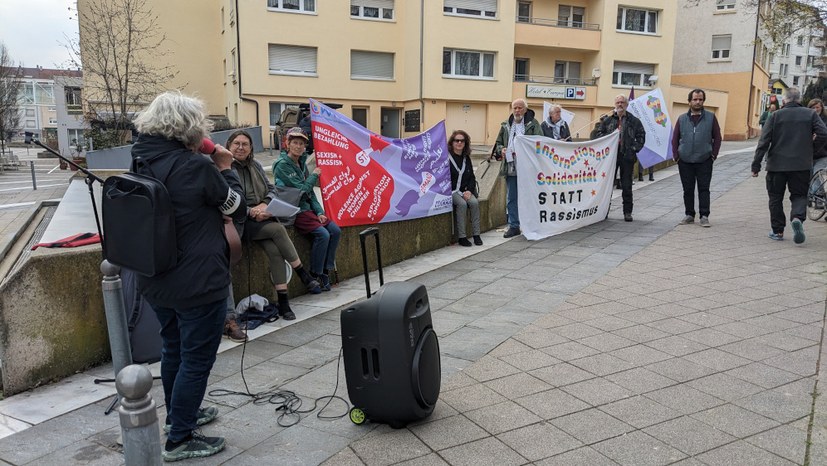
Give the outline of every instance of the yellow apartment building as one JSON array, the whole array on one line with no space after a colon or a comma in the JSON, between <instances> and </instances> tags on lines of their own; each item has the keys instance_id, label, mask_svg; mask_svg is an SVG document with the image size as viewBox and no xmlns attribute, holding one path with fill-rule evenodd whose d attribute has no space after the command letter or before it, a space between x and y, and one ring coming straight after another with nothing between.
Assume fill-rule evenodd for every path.
<instances>
[{"instance_id":1,"label":"yellow apartment building","mask_svg":"<svg viewBox=\"0 0 827 466\"><path fill-rule=\"evenodd\" d=\"M672 103L671 83L675 29L679 6L660 0L433 0L427 1L365 0L200 0L197 7L185 0L145 0L158 19L158 33L167 35L164 46L170 53L151 59L169 61L179 72L167 88L181 88L206 100L211 114L225 115L233 122L262 124L264 140L272 140L269 133L284 108L313 99L342 104L340 111L375 132L391 137L412 136L445 118L448 131L461 128L469 132L473 142L492 144L514 98L525 98L542 120L542 101L556 102L576 114L571 129L586 138L596 118L610 110L615 94L628 95L633 85L638 96L657 86ZM90 0L79 0L78 7L82 14Z\"/></svg>"}]
</instances>

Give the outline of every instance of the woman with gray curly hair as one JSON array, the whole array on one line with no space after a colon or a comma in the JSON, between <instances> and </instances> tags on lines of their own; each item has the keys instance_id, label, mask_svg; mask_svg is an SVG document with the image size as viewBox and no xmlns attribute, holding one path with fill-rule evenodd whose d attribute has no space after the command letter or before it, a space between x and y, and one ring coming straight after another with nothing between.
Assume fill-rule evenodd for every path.
<instances>
[{"instance_id":1,"label":"woman with gray curly hair","mask_svg":"<svg viewBox=\"0 0 827 466\"><path fill-rule=\"evenodd\" d=\"M224 449L224 439L220 437L206 437L194 429L215 419L218 411L215 407L200 408L224 328L230 279L228 245L223 233L223 215L231 216L239 224L246 218L245 199L237 176L231 169L232 153L217 145L210 159L197 152L211 127L200 100L172 91L159 95L134 121L140 135L132 149L133 171L159 179L166 187L172 200L175 216L177 263L173 268L152 277L138 276L138 287L155 312L161 325L162 348L161 371L167 414L165 430L169 433L161 456L167 461L209 456Z\"/></svg>"}]
</instances>

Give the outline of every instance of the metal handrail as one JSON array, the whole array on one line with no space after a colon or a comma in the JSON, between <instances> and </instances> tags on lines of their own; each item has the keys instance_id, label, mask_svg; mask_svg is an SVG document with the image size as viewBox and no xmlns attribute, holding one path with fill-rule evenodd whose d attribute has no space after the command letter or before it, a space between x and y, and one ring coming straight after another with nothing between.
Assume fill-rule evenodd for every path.
<instances>
[{"instance_id":1,"label":"metal handrail","mask_svg":"<svg viewBox=\"0 0 827 466\"><path fill-rule=\"evenodd\" d=\"M553 27L561 27L573 29L583 29L600 31L600 23L573 22L572 20L570 25L568 20L554 19L540 18L521 16L516 16L516 23L522 23Z\"/></svg>"},{"instance_id":2,"label":"metal handrail","mask_svg":"<svg viewBox=\"0 0 827 466\"><path fill-rule=\"evenodd\" d=\"M545 84L557 84L580 85L596 85L596 78L566 78L545 76L514 74L514 82L523 82Z\"/></svg>"}]
</instances>

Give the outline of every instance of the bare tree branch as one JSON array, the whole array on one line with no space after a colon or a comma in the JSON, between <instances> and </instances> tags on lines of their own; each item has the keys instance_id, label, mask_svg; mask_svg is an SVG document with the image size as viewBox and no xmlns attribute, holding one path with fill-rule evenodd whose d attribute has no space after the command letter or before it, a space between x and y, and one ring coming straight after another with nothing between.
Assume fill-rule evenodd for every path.
<instances>
[{"instance_id":1,"label":"bare tree branch","mask_svg":"<svg viewBox=\"0 0 827 466\"><path fill-rule=\"evenodd\" d=\"M67 46L73 58L73 64L84 71L84 95L87 111L87 118L94 128L104 121L106 129L117 135L110 143L117 144L125 142L131 123L130 113L139 109L165 87L177 73L172 66L166 65L159 58L167 54L162 46L166 36L158 33L157 20L146 0L87 0L78 12L79 26L78 38L69 42Z\"/></svg>"},{"instance_id":2,"label":"bare tree branch","mask_svg":"<svg viewBox=\"0 0 827 466\"><path fill-rule=\"evenodd\" d=\"M20 117L19 110L19 97L20 79L21 71L19 67L14 66L14 62L4 44L0 41L0 151L5 151L5 146L6 142L19 128Z\"/></svg>"}]
</instances>

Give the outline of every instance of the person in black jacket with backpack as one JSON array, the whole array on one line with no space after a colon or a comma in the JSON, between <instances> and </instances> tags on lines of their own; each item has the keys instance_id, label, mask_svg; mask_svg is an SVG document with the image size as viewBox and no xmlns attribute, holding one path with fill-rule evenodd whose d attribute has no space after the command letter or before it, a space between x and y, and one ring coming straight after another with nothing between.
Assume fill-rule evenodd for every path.
<instances>
[{"instance_id":1,"label":"person in black jacket with backpack","mask_svg":"<svg viewBox=\"0 0 827 466\"><path fill-rule=\"evenodd\" d=\"M151 277L140 276L138 282L139 290L151 305L161 325L162 348L161 375L167 413L167 440L162 452L163 459L169 461L213 455L224 448L224 439L220 437L206 437L197 432L196 427L216 419L217 409L213 407L199 409L222 336L230 278L228 243L224 236L223 215L231 216L236 223L243 222L246 215L245 199L237 175L231 170L232 154L219 145L209 158L197 152L212 125L205 115L203 102L174 91L161 94L134 121L140 135L132 150L132 157L141 159L138 172L160 179L168 190L174 209L178 258L175 267Z\"/></svg>"},{"instance_id":2,"label":"person in black jacket with backpack","mask_svg":"<svg viewBox=\"0 0 827 466\"><path fill-rule=\"evenodd\" d=\"M480 214L477 188L477 184L470 155L470 137L464 130L455 130L448 139L453 206L455 210L456 229L458 237L458 243L463 246L470 247L471 243L466 236L466 213L470 208L472 229L474 244L479 246L483 244L480 234Z\"/></svg>"}]
</instances>

